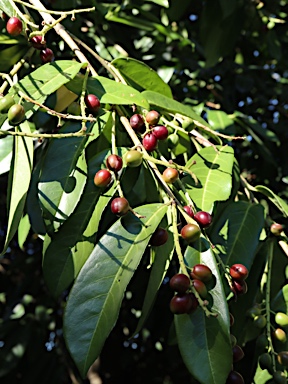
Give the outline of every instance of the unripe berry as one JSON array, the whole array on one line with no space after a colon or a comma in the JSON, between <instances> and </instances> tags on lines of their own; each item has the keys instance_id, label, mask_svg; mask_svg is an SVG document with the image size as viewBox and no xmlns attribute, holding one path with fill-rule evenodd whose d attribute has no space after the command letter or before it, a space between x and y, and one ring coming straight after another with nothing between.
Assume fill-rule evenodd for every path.
<instances>
[{"instance_id":1,"label":"unripe berry","mask_svg":"<svg viewBox=\"0 0 288 384\"><path fill-rule=\"evenodd\" d=\"M94 183L97 187L101 187L101 188L105 187L109 185L112 179L112 176L110 172L106 169L101 169L95 174L94 179Z\"/></svg>"},{"instance_id":2,"label":"unripe berry","mask_svg":"<svg viewBox=\"0 0 288 384\"><path fill-rule=\"evenodd\" d=\"M176 274L171 278L169 283L170 287L170 288L179 293L185 293L190 287L190 280L188 276L184 274L180 273L178 274Z\"/></svg>"},{"instance_id":3,"label":"unripe berry","mask_svg":"<svg viewBox=\"0 0 288 384\"><path fill-rule=\"evenodd\" d=\"M212 217L208 212L202 211L198 211L200 212L195 213L194 218L197 223L203 228L206 228L210 226L212 222Z\"/></svg>"},{"instance_id":4,"label":"unripe berry","mask_svg":"<svg viewBox=\"0 0 288 384\"><path fill-rule=\"evenodd\" d=\"M167 127L163 126L155 126L152 131L154 135L155 135L158 140L163 140L167 139L168 135L168 131Z\"/></svg>"},{"instance_id":5,"label":"unripe berry","mask_svg":"<svg viewBox=\"0 0 288 384\"><path fill-rule=\"evenodd\" d=\"M262 315L258 315L260 316L256 316L253 321L253 326L254 324L257 328L261 329L265 327L267 323L267 322L266 318Z\"/></svg>"},{"instance_id":6,"label":"unripe berry","mask_svg":"<svg viewBox=\"0 0 288 384\"><path fill-rule=\"evenodd\" d=\"M46 48L42 50L41 49L40 56L42 63L48 63L54 61L55 56L54 55L53 51L49 48Z\"/></svg>"},{"instance_id":7,"label":"unripe berry","mask_svg":"<svg viewBox=\"0 0 288 384\"><path fill-rule=\"evenodd\" d=\"M286 314L282 312L277 312L275 316L275 320L276 324L277 324L282 327L284 327L288 326L288 318L287 314Z\"/></svg>"},{"instance_id":8,"label":"unripe berry","mask_svg":"<svg viewBox=\"0 0 288 384\"><path fill-rule=\"evenodd\" d=\"M13 125L17 125L21 123L25 118L25 111L23 106L19 104L15 104L11 106L8 112L8 119L10 124Z\"/></svg>"},{"instance_id":9,"label":"unripe berry","mask_svg":"<svg viewBox=\"0 0 288 384\"><path fill-rule=\"evenodd\" d=\"M154 110L152 110L148 112L145 117L148 124L150 125L154 125L158 124L160 118L160 114L156 111Z\"/></svg>"},{"instance_id":10,"label":"unripe berry","mask_svg":"<svg viewBox=\"0 0 288 384\"><path fill-rule=\"evenodd\" d=\"M271 233L275 235L276 236L280 236L282 232L284 229L283 225L282 225L278 223L273 223L272 225L271 223L270 229Z\"/></svg>"},{"instance_id":11,"label":"unripe berry","mask_svg":"<svg viewBox=\"0 0 288 384\"><path fill-rule=\"evenodd\" d=\"M7 113L11 107L15 104L15 102L12 96L8 95L5 96L0 98L0 113Z\"/></svg>"},{"instance_id":12,"label":"unripe berry","mask_svg":"<svg viewBox=\"0 0 288 384\"><path fill-rule=\"evenodd\" d=\"M22 26L23 28L22 21L16 17L12 17L7 21L6 28L8 33L13 36L19 36L22 31Z\"/></svg>"},{"instance_id":13,"label":"unripe berry","mask_svg":"<svg viewBox=\"0 0 288 384\"><path fill-rule=\"evenodd\" d=\"M122 168L123 162L121 157L117 155L113 154L111 155L109 155L106 161L106 165L108 169L113 171L115 172L119 172Z\"/></svg>"},{"instance_id":14,"label":"unripe berry","mask_svg":"<svg viewBox=\"0 0 288 384\"><path fill-rule=\"evenodd\" d=\"M136 150L131 150L127 152L126 153L124 157L124 158L128 167L133 167L131 168L137 167L141 165L143 160L143 154L140 152Z\"/></svg>"},{"instance_id":15,"label":"unripe berry","mask_svg":"<svg viewBox=\"0 0 288 384\"><path fill-rule=\"evenodd\" d=\"M175 182L179 177L179 173L177 169L173 168L166 168L163 173L163 175L162 173L163 179L166 183L171 184Z\"/></svg>"},{"instance_id":16,"label":"unripe berry","mask_svg":"<svg viewBox=\"0 0 288 384\"><path fill-rule=\"evenodd\" d=\"M288 367L288 351L282 351L278 353L277 358L277 359L279 363L280 364L286 367Z\"/></svg>"},{"instance_id":17,"label":"unripe berry","mask_svg":"<svg viewBox=\"0 0 288 384\"><path fill-rule=\"evenodd\" d=\"M201 234L200 228L197 225L193 224L186 224L181 230L181 237L189 243L193 242L199 239Z\"/></svg>"},{"instance_id":18,"label":"unripe berry","mask_svg":"<svg viewBox=\"0 0 288 384\"><path fill-rule=\"evenodd\" d=\"M129 202L123 197L117 197L119 198L114 198L111 203L111 209L112 213L117 215L119 216L123 216L127 214L129 212L130 208Z\"/></svg>"},{"instance_id":19,"label":"unripe berry","mask_svg":"<svg viewBox=\"0 0 288 384\"><path fill-rule=\"evenodd\" d=\"M85 96L84 100L88 110L92 113L97 113L100 108L100 102L97 96L93 94L89 94Z\"/></svg>"},{"instance_id":20,"label":"unripe berry","mask_svg":"<svg viewBox=\"0 0 288 384\"><path fill-rule=\"evenodd\" d=\"M166 243L168 239L168 233L166 229L159 227L158 227L151 237L150 240L150 245L155 246L160 246Z\"/></svg>"},{"instance_id":21,"label":"unripe berry","mask_svg":"<svg viewBox=\"0 0 288 384\"><path fill-rule=\"evenodd\" d=\"M280 328L276 328L273 334L274 338L282 343L285 343L287 339L286 332L282 329Z\"/></svg>"},{"instance_id":22,"label":"unripe berry","mask_svg":"<svg viewBox=\"0 0 288 384\"><path fill-rule=\"evenodd\" d=\"M145 125L144 120L141 114L135 114L131 116L130 120L130 124L133 130L135 130L137 132L143 133L145 130Z\"/></svg>"},{"instance_id":23,"label":"unripe berry","mask_svg":"<svg viewBox=\"0 0 288 384\"><path fill-rule=\"evenodd\" d=\"M144 137L142 141L142 143L145 149L149 152L151 152L157 148L158 141L156 137L153 133L147 133Z\"/></svg>"}]
</instances>

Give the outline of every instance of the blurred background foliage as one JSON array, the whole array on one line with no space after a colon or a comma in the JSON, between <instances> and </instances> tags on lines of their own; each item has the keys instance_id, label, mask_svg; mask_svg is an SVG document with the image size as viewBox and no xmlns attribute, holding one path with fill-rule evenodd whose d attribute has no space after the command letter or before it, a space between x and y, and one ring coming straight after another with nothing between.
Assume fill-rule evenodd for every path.
<instances>
[{"instance_id":1,"label":"blurred background foliage","mask_svg":"<svg viewBox=\"0 0 288 384\"><path fill-rule=\"evenodd\" d=\"M219 132L239 136L248 136L246 141L232 141L242 175L253 185L259 184L267 186L284 199L288 197L287 126L288 104L288 32L287 21L288 5L285 0L250 1L238 0L193 0L107 1L47 0L42 3L53 10L68 10L95 6L95 12L77 15L76 20L64 19L63 25L103 58L110 61L119 57L130 57L143 61L155 70L170 85L175 99L189 104ZM160 290L156 304L144 331L131 340L127 337L135 327L149 275L146 268L150 261L147 254L144 264L130 283L117 325L109 337L102 354L87 380L81 380L65 348L62 336L62 316L66 293L56 302L51 298L42 278L41 265L41 242L32 234L20 249L17 238L13 241L0 265L0 376L2 384L27 383L117 383L124 379L126 383L165 383L194 382L184 366L174 342L174 331L171 327L172 316L167 305L172 294L164 283ZM11 39L6 33L4 21L1 21L0 49L1 55L0 71L7 72L24 55L29 46L24 38ZM7 218L6 213L6 196L8 173L0 175L0 242L4 243ZM46 37L47 43L53 50L57 59L72 59L74 55L54 31L50 31ZM41 63L36 56L20 70L19 78ZM101 75L107 76L106 72L83 47L84 52ZM273 219L287 225L282 217L275 211L270 213ZM247 382L251 382L250 371L246 369L244 360L242 366ZM38 13L31 10L31 14L37 23L41 22ZM177 266L172 263L168 275L176 274Z\"/></svg>"}]
</instances>

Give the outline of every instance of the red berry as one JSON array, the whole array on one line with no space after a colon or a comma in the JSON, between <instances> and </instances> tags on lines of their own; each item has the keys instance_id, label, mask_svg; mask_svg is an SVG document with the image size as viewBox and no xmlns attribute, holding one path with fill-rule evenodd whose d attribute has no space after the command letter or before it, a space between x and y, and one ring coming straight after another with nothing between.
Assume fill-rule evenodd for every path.
<instances>
[{"instance_id":1,"label":"red berry","mask_svg":"<svg viewBox=\"0 0 288 384\"><path fill-rule=\"evenodd\" d=\"M232 349L233 358L233 362L235 363L239 361L244 358L244 353L242 349L239 345L235 345Z\"/></svg>"},{"instance_id":2,"label":"red berry","mask_svg":"<svg viewBox=\"0 0 288 384\"><path fill-rule=\"evenodd\" d=\"M190 294L189 293L179 294L181 293L177 294L171 299L170 304L170 309L172 313L176 314L180 314L189 313L193 307L193 302Z\"/></svg>"},{"instance_id":3,"label":"red berry","mask_svg":"<svg viewBox=\"0 0 288 384\"><path fill-rule=\"evenodd\" d=\"M48 63L53 61L55 57L53 51L51 49L47 48L46 48L42 50L41 49L40 55L41 61L44 63Z\"/></svg>"},{"instance_id":4,"label":"red berry","mask_svg":"<svg viewBox=\"0 0 288 384\"><path fill-rule=\"evenodd\" d=\"M170 288L179 293L185 293L190 287L190 280L188 276L184 274L180 273L178 274L176 274L171 278L169 283L170 287Z\"/></svg>"},{"instance_id":5,"label":"red berry","mask_svg":"<svg viewBox=\"0 0 288 384\"><path fill-rule=\"evenodd\" d=\"M173 168L166 168L163 173L163 175L162 173L163 179L166 183L171 184L175 182L179 177L179 173L177 169Z\"/></svg>"},{"instance_id":6,"label":"red berry","mask_svg":"<svg viewBox=\"0 0 288 384\"><path fill-rule=\"evenodd\" d=\"M91 113L97 113L100 108L100 102L97 96L93 94L89 94L85 96L84 100L86 105L88 109Z\"/></svg>"},{"instance_id":7,"label":"red berry","mask_svg":"<svg viewBox=\"0 0 288 384\"><path fill-rule=\"evenodd\" d=\"M276 236L280 236L282 232L284 229L283 225L278 223L273 223L272 225L271 223L270 229L271 233L275 235Z\"/></svg>"},{"instance_id":8,"label":"red berry","mask_svg":"<svg viewBox=\"0 0 288 384\"><path fill-rule=\"evenodd\" d=\"M151 237L150 241L150 245L155 246L160 246L166 243L168 239L168 233L166 229L159 227L158 227Z\"/></svg>"},{"instance_id":9,"label":"red berry","mask_svg":"<svg viewBox=\"0 0 288 384\"><path fill-rule=\"evenodd\" d=\"M152 131L154 135L155 135L158 140L163 140L167 139L169 133L167 127L163 126L155 126Z\"/></svg>"},{"instance_id":10,"label":"red berry","mask_svg":"<svg viewBox=\"0 0 288 384\"><path fill-rule=\"evenodd\" d=\"M240 264L235 264L230 267L230 274L232 278L233 279L239 281L244 281L248 276L248 270L244 265Z\"/></svg>"},{"instance_id":11,"label":"red berry","mask_svg":"<svg viewBox=\"0 0 288 384\"><path fill-rule=\"evenodd\" d=\"M181 233L182 238L188 242L188 243L193 242L199 239L201 234L200 228L197 225L193 224L187 224L182 228Z\"/></svg>"},{"instance_id":12,"label":"red berry","mask_svg":"<svg viewBox=\"0 0 288 384\"><path fill-rule=\"evenodd\" d=\"M16 17L11 17L7 22L6 27L7 31L10 35L15 36L19 35L22 31L22 21Z\"/></svg>"},{"instance_id":13,"label":"red berry","mask_svg":"<svg viewBox=\"0 0 288 384\"><path fill-rule=\"evenodd\" d=\"M123 162L121 157L117 155L113 154L111 155L109 155L106 161L106 165L108 169L113 171L116 172L120 171L122 168Z\"/></svg>"},{"instance_id":14,"label":"red berry","mask_svg":"<svg viewBox=\"0 0 288 384\"><path fill-rule=\"evenodd\" d=\"M104 187L108 186L112 179L112 176L110 172L106 169L101 169L95 174L94 179L94 184L98 187Z\"/></svg>"},{"instance_id":15,"label":"red berry","mask_svg":"<svg viewBox=\"0 0 288 384\"><path fill-rule=\"evenodd\" d=\"M202 281L205 283L211 280L213 275L211 269L207 266L203 264L195 264L191 272L191 276L193 279L197 279Z\"/></svg>"},{"instance_id":16,"label":"red berry","mask_svg":"<svg viewBox=\"0 0 288 384\"><path fill-rule=\"evenodd\" d=\"M195 221L203 228L205 228L209 227L212 222L212 217L208 212L202 211L198 211L194 216Z\"/></svg>"},{"instance_id":17,"label":"red berry","mask_svg":"<svg viewBox=\"0 0 288 384\"><path fill-rule=\"evenodd\" d=\"M144 137L142 141L142 143L144 147L147 151L151 152L156 149L158 140L157 140L156 136L152 133L147 133Z\"/></svg>"},{"instance_id":18,"label":"red berry","mask_svg":"<svg viewBox=\"0 0 288 384\"><path fill-rule=\"evenodd\" d=\"M117 197L119 198L114 198L111 203L111 210L113 214L115 214L119 216L123 216L127 214L130 209L130 206L128 200L123 197Z\"/></svg>"},{"instance_id":19,"label":"red berry","mask_svg":"<svg viewBox=\"0 0 288 384\"><path fill-rule=\"evenodd\" d=\"M194 216L194 214L192 208L189 206L184 206L183 208L188 215L193 218Z\"/></svg>"},{"instance_id":20,"label":"red berry","mask_svg":"<svg viewBox=\"0 0 288 384\"><path fill-rule=\"evenodd\" d=\"M160 114L157 111L153 110L147 113L145 117L148 124L153 125L159 124L158 123L160 118Z\"/></svg>"},{"instance_id":21,"label":"red berry","mask_svg":"<svg viewBox=\"0 0 288 384\"><path fill-rule=\"evenodd\" d=\"M226 383L227 384L245 384L244 380L241 374L236 371L230 371L230 372L227 378Z\"/></svg>"},{"instance_id":22,"label":"red berry","mask_svg":"<svg viewBox=\"0 0 288 384\"><path fill-rule=\"evenodd\" d=\"M131 116L130 120L130 124L133 129L137 132L143 133L145 130L145 125L144 120L141 114L135 114Z\"/></svg>"},{"instance_id":23,"label":"red berry","mask_svg":"<svg viewBox=\"0 0 288 384\"><path fill-rule=\"evenodd\" d=\"M243 281L232 280L232 291L237 295L241 295L247 293L248 288L246 283L247 282Z\"/></svg>"},{"instance_id":24,"label":"red berry","mask_svg":"<svg viewBox=\"0 0 288 384\"><path fill-rule=\"evenodd\" d=\"M46 47L46 42L44 39L42 44L42 36L40 35L36 35L38 36L34 36L29 40L31 44L35 49L42 50Z\"/></svg>"},{"instance_id":25,"label":"red berry","mask_svg":"<svg viewBox=\"0 0 288 384\"><path fill-rule=\"evenodd\" d=\"M196 279L193 280L193 285L196 290L198 293L202 298L206 298L208 296L208 292L206 286L203 281Z\"/></svg>"}]
</instances>

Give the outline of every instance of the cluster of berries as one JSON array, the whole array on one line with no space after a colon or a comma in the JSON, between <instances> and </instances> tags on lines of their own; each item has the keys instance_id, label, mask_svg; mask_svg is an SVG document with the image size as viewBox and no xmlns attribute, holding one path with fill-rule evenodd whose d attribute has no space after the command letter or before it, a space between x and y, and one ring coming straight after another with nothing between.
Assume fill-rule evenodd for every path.
<instances>
[{"instance_id":1,"label":"cluster of berries","mask_svg":"<svg viewBox=\"0 0 288 384\"><path fill-rule=\"evenodd\" d=\"M29 41L34 48L38 50L40 50L40 58L43 63L47 63L53 61L55 57L53 51L49 48L46 47L46 42L42 36L33 36ZM23 29L23 24L21 20L19 18L15 17L8 18L6 14L2 14L3 20L8 19L7 21L6 28L7 32L12 36L17 36L21 34Z\"/></svg>"},{"instance_id":2,"label":"cluster of berries","mask_svg":"<svg viewBox=\"0 0 288 384\"><path fill-rule=\"evenodd\" d=\"M211 269L207 266L203 264L196 264L191 271L190 278L186 275L181 273L174 275L170 280L169 285L176 293L173 297L170 302L170 309L172 313L177 314L189 314L195 311L199 304L195 294L191 290L192 285L202 299L206 299L208 295L207 283L212 280L213 276Z\"/></svg>"}]
</instances>

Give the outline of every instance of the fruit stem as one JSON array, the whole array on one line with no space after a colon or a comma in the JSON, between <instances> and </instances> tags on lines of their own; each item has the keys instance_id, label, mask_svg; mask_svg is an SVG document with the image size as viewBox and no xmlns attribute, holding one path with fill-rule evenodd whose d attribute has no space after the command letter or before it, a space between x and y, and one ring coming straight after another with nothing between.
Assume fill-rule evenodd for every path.
<instances>
[{"instance_id":1,"label":"fruit stem","mask_svg":"<svg viewBox=\"0 0 288 384\"><path fill-rule=\"evenodd\" d=\"M9 131L2 131L0 128L0 136L4 136L8 135L15 136L19 136L35 138L55 138L59 139L64 138L75 137L92 136L95 134L91 133L87 133L82 130L82 129L77 132L72 133L60 134L53 134L55 133L47 134L42 133L40 134L23 132Z\"/></svg>"},{"instance_id":2,"label":"fruit stem","mask_svg":"<svg viewBox=\"0 0 288 384\"><path fill-rule=\"evenodd\" d=\"M88 63L89 67L93 76L97 76L97 73L86 57L81 51L78 46L66 30L62 24L58 23L59 24L54 25L54 29L56 32L66 43L75 54L78 58L81 63ZM47 13L47 10L39 0L30 0L30 3L37 7L38 10L46 24L52 24L56 21L51 15Z\"/></svg>"},{"instance_id":3,"label":"fruit stem","mask_svg":"<svg viewBox=\"0 0 288 384\"><path fill-rule=\"evenodd\" d=\"M81 93L80 100L80 106L82 122L82 131L86 131L86 127L85 120L86 116L85 109L86 107L85 102L85 98L87 86L87 82L90 69L89 66L86 69L83 81Z\"/></svg>"},{"instance_id":4,"label":"fruit stem","mask_svg":"<svg viewBox=\"0 0 288 384\"><path fill-rule=\"evenodd\" d=\"M15 1L11 1L9 2L13 9L15 10L17 16L18 14L22 20L25 20L25 23L32 26L34 28L38 28L38 25L35 24L26 18L24 14L20 11L18 7L16 6Z\"/></svg>"},{"instance_id":5,"label":"fruit stem","mask_svg":"<svg viewBox=\"0 0 288 384\"><path fill-rule=\"evenodd\" d=\"M172 201L172 220L173 236L174 240L175 248L178 258L180 266L181 271L186 275L190 278L190 277L185 264L184 259L181 248L179 238L179 234L177 226L177 210L175 201Z\"/></svg>"},{"instance_id":6,"label":"fruit stem","mask_svg":"<svg viewBox=\"0 0 288 384\"><path fill-rule=\"evenodd\" d=\"M116 181L116 188L120 197L123 198L124 196L120 183L120 181L118 178Z\"/></svg>"},{"instance_id":7,"label":"fruit stem","mask_svg":"<svg viewBox=\"0 0 288 384\"><path fill-rule=\"evenodd\" d=\"M61 11L45 10L45 13L57 15L61 15L64 13L67 15L72 14L70 15L74 15L76 13L88 12L95 11L95 7L91 7L93 8L79 9L75 9L71 11ZM21 0L14 0L14 2L24 5L25 7L33 9L39 11L39 9L39 8ZM43 9L42 7L40 10L42 11Z\"/></svg>"},{"instance_id":8,"label":"fruit stem","mask_svg":"<svg viewBox=\"0 0 288 384\"><path fill-rule=\"evenodd\" d=\"M111 152L112 154L116 154L116 123L115 125L116 117L116 112L114 109L112 112L112 117L113 123L111 131Z\"/></svg>"},{"instance_id":9,"label":"fruit stem","mask_svg":"<svg viewBox=\"0 0 288 384\"><path fill-rule=\"evenodd\" d=\"M273 260L274 244L274 239L269 243L268 250L267 260L264 272L267 276L266 286L265 299L266 321L267 319L266 330L267 338L269 345L269 350L271 351L272 363L273 371L276 371L275 353L271 334L271 323L270 319L271 315L270 311L270 300L271 290L272 268Z\"/></svg>"}]
</instances>

